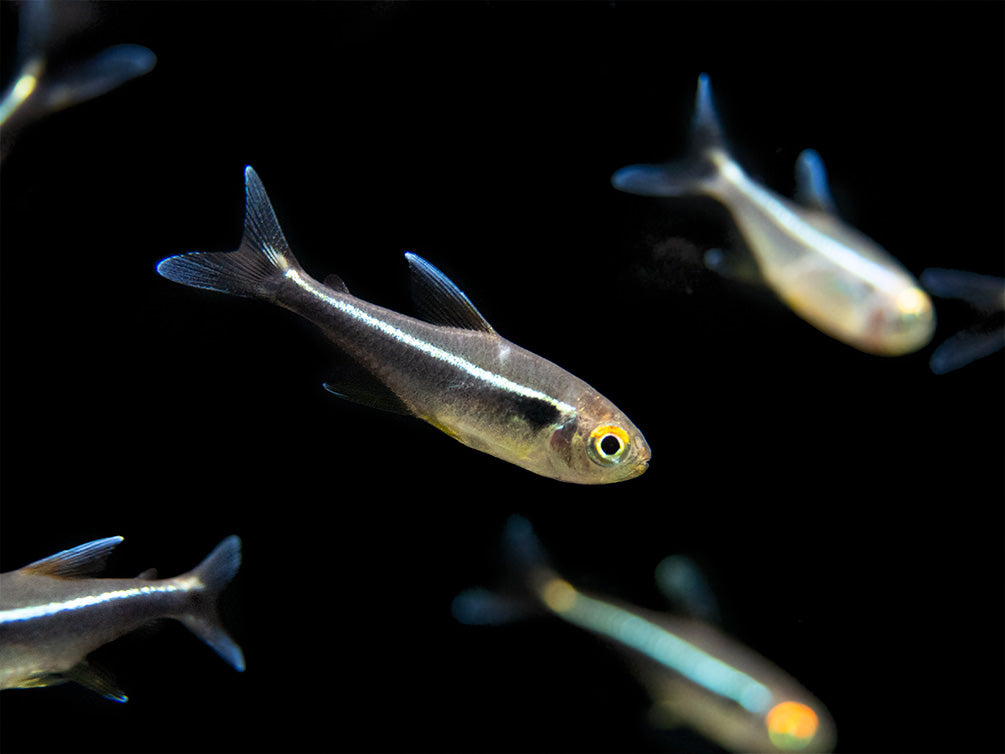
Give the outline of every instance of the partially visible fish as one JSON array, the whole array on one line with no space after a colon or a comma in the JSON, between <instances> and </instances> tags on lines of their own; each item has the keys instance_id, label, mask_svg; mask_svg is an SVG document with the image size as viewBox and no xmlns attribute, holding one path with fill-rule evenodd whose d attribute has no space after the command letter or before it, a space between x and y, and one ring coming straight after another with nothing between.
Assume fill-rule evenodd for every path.
<instances>
[{"instance_id":1,"label":"partially visible fish","mask_svg":"<svg viewBox=\"0 0 1005 754\"><path fill-rule=\"evenodd\" d=\"M944 374L961 368L979 359L992 355L1005 347L1005 315L1005 278L958 270L931 268L924 271L921 276L922 285L935 297L962 300L980 315L979 322L949 337L936 348L929 359L930 369L936 374Z\"/></svg>"},{"instance_id":2,"label":"partially visible fish","mask_svg":"<svg viewBox=\"0 0 1005 754\"><path fill-rule=\"evenodd\" d=\"M514 515L506 524L502 546L514 583L508 591L493 592L480 588L466 590L453 599L452 613L459 622L471 625L501 624L542 610L601 637L629 653L653 699L652 721L659 726L687 725L728 750L743 752L790 751L829 752L835 743L835 727L825 707L786 673L752 650L731 639L705 621L654 612L577 589L552 568L528 520Z\"/></svg>"},{"instance_id":3,"label":"partially visible fish","mask_svg":"<svg viewBox=\"0 0 1005 754\"><path fill-rule=\"evenodd\" d=\"M802 206L788 201L750 178L728 153L713 102L708 75L700 75L692 126L691 152L682 163L628 166L615 172L611 183L620 190L641 195L671 197L706 194L728 208L756 263L760 277L798 315L823 332L864 352L890 356L906 354L924 347L931 339L936 325L931 300L908 271L884 249L837 217L821 157L813 150L802 151L797 162L797 193Z\"/></svg>"},{"instance_id":4,"label":"partially visible fish","mask_svg":"<svg viewBox=\"0 0 1005 754\"><path fill-rule=\"evenodd\" d=\"M406 252L417 303L427 322L355 298L337 275L330 275L323 284L310 277L300 266L286 242L265 190L251 166L246 168L246 210L243 240L235 252L194 252L163 259L156 268L162 276L182 284L265 300L299 314L313 323L358 366L357 373L324 386L334 394L367 405L417 416L464 444L538 474L566 482L593 484L618 482L644 473L651 453L642 434L619 409L589 385L553 363L502 338L450 279L420 256Z\"/></svg>"},{"instance_id":5,"label":"partially visible fish","mask_svg":"<svg viewBox=\"0 0 1005 754\"><path fill-rule=\"evenodd\" d=\"M104 94L126 82L150 71L156 63L156 56L147 48L133 44L114 45L86 59L77 58L54 69L51 60L54 49L87 25L88 6L83 2L54 3L49 0L30 0L21 4L17 60L17 72L0 100L0 160L7 155L17 134L25 127L51 113Z\"/></svg>"},{"instance_id":6,"label":"partially visible fish","mask_svg":"<svg viewBox=\"0 0 1005 754\"><path fill-rule=\"evenodd\" d=\"M241 563L241 542L235 535L224 539L199 566L185 574L167 579L140 578L124 579L86 577L103 568L106 558L124 538L115 536L92 541L0 575L0 689L41 687L74 681L114 701L124 702L128 698L105 673L89 663L86 656L101 646L155 619L172 618L180 621L238 671L246 669L242 651L222 627L217 611L217 598L236 573Z\"/></svg>"}]
</instances>

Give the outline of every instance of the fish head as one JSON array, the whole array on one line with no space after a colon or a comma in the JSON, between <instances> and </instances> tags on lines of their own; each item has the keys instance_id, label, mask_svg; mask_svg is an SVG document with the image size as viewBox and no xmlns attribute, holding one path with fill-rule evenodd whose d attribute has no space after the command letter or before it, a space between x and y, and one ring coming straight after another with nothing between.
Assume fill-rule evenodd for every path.
<instances>
[{"instance_id":1,"label":"fish head","mask_svg":"<svg viewBox=\"0 0 1005 754\"><path fill-rule=\"evenodd\" d=\"M824 267L801 273L797 284L779 289L780 296L796 313L823 332L866 353L885 356L905 355L923 348L933 337L935 326L934 308L928 295L906 271L892 268L872 279L833 268Z\"/></svg>"},{"instance_id":2,"label":"fish head","mask_svg":"<svg viewBox=\"0 0 1005 754\"><path fill-rule=\"evenodd\" d=\"M576 411L565 423L555 429L550 436L550 459L553 473L548 475L563 481L585 484L603 484L623 481L640 475L646 471L651 455L651 451L643 435L625 415L602 396L595 394L581 402Z\"/></svg>"}]
</instances>

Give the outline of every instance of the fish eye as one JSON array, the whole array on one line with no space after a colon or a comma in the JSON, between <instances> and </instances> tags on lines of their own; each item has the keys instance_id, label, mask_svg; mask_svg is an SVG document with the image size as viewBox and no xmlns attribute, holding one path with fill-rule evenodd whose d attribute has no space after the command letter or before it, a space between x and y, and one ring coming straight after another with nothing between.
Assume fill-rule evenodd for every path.
<instances>
[{"instance_id":1,"label":"fish eye","mask_svg":"<svg viewBox=\"0 0 1005 754\"><path fill-rule=\"evenodd\" d=\"M623 458L630 444L630 439L628 433L620 427L615 425L603 425L594 429L590 435L588 449L590 457L593 461L601 465L608 466L619 463Z\"/></svg>"},{"instance_id":2,"label":"fish eye","mask_svg":"<svg viewBox=\"0 0 1005 754\"><path fill-rule=\"evenodd\" d=\"M767 714L765 720L768 730L769 737L773 745L784 751L796 751L806 748L811 742L819 727L819 718L812 708L805 704L793 701L784 701L774 706Z\"/></svg>"}]
</instances>

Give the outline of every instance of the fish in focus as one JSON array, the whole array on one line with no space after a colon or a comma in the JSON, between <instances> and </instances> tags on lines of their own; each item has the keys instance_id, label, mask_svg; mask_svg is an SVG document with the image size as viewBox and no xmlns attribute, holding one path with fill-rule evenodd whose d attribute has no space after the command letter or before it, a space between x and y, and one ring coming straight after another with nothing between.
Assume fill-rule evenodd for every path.
<instances>
[{"instance_id":1,"label":"fish in focus","mask_svg":"<svg viewBox=\"0 0 1005 754\"><path fill-rule=\"evenodd\" d=\"M914 352L928 344L934 334L935 318L931 300L908 271L884 249L837 217L821 158L814 150L805 150L798 156L796 171L798 204L787 200L752 180L728 153L712 97L708 75L699 76L689 155L682 162L653 165L632 165L616 171L612 177L614 187L625 192L659 197L709 196L727 207L757 266L759 277L798 315L824 333L869 354L893 356ZM709 257L710 267L721 263L721 258Z\"/></svg>"},{"instance_id":2,"label":"fish in focus","mask_svg":"<svg viewBox=\"0 0 1005 754\"><path fill-rule=\"evenodd\" d=\"M82 2L51 2L47 0L32 0L21 4L20 11L16 74L0 99L0 161L8 154L18 133L27 126L51 113L102 95L133 79L153 70L157 57L147 48L133 44L115 45L85 59L76 57L55 67L52 62L55 53L61 50L67 41L92 25L93 6Z\"/></svg>"},{"instance_id":3,"label":"fish in focus","mask_svg":"<svg viewBox=\"0 0 1005 754\"><path fill-rule=\"evenodd\" d=\"M453 599L452 613L459 622L470 625L497 625L543 611L599 636L628 652L654 702L651 717L653 723L664 728L685 724L729 751L787 751L830 752L836 740L834 725L825 707L786 673L758 654L730 638L702 619L675 616L639 608L577 589L552 568L528 520L514 515L504 529L503 548L512 580L508 591L495 592L480 588L466 590ZM679 564L674 562L675 580L694 583L693 574L681 580ZM702 600L702 611L707 611L707 600Z\"/></svg>"},{"instance_id":4,"label":"fish in focus","mask_svg":"<svg viewBox=\"0 0 1005 754\"><path fill-rule=\"evenodd\" d=\"M502 338L450 279L420 256L406 252L416 303L424 318L420 320L355 298L336 274L321 283L309 276L300 266L286 242L265 190L251 166L246 168L246 210L241 246L234 252L194 252L166 258L156 268L161 275L181 284L265 300L294 312L318 326L357 368L324 386L332 393L356 402L421 418L460 442L545 477L580 484L616 483L644 473L651 453L642 434L617 407L582 380L549 361Z\"/></svg>"},{"instance_id":5,"label":"fish in focus","mask_svg":"<svg viewBox=\"0 0 1005 754\"><path fill-rule=\"evenodd\" d=\"M937 297L963 301L981 317L977 323L949 337L934 350L929 361L931 371L936 374L944 374L961 368L979 359L992 355L1005 348L1005 278L958 270L933 268L922 271L921 282L928 292Z\"/></svg>"},{"instance_id":6,"label":"fish in focus","mask_svg":"<svg viewBox=\"0 0 1005 754\"><path fill-rule=\"evenodd\" d=\"M114 701L124 702L128 699L107 674L89 663L86 656L101 646L161 617L177 619L217 652L229 664L240 672L246 668L242 651L223 628L216 609L217 598L238 571L241 561L241 542L235 535L224 539L195 569L173 578L161 579L139 577L122 579L89 577L102 569L109 554L124 538L116 536L92 541L0 575L0 689L41 687L74 681Z\"/></svg>"}]
</instances>

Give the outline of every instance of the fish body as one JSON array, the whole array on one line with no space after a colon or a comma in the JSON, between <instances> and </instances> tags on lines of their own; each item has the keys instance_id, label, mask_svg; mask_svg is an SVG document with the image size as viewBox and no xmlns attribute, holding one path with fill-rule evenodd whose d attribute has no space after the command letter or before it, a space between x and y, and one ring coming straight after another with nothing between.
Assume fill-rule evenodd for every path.
<instances>
[{"instance_id":1,"label":"fish body","mask_svg":"<svg viewBox=\"0 0 1005 754\"><path fill-rule=\"evenodd\" d=\"M216 599L240 567L240 540L233 536L224 539L198 567L187 573L169 579L137 578L91 578L86 575L98 570L122 537L110 537L75 547L0 576L0 689L43 687L73 680L115 701L126 701L126 697L104 673L87 664L87 655L99 647L154 620L169 617L180 621L208 644L235 669L244 671L243 653L221 625L216 610Z\"/></svg>"},{"instance_id":2,"label":"fish body","mask_svg":"<svg viewBox=\"0 0 1005 754\"><path fill-rule=\"evenodd\" d=\"M413 279L413 291L425 319L417 319L364 301L350 294L342 280L332 274L321 284L302 269L286 243L267 196L254 170L246 168L246 213L244 237L236 252L185 253L160 262L158 273L182 284L267 300L314 322L354 365L354 373L324 387L343 398L419 417L466 445L547 477L583 484L615 482L637 476L645 470L651 453L641 432L612 403L580 379L547 360L501 337L445 275L421 257L406 253Z\"/></svg>"},{"instance_id":3,"label":"fish body","mask_svg":"<svg viewBox=\"0 0 1005 754\"><path fill-rule=\"evenodd\" d=\"M612 184L620 190L643 195L675 197L693 195L710 196L728 208L756 263L760 277L795 313L823 332L864 352L892 356L909 353L926 346L934 334L935 320L931 299L905 267L874 241L837 218L822 160L814 150L805 150L799 156L796 170L798 203L786 199L751 179L730 155L724 143L707 75L701 74L692 126L692 148L690 156L680 163L628 166L613 174Z\"/></svg>"},{"instance_id":4,"label":"fish body","mask_svg":"<svg viewBox=\"0 0 1005 754\"><path fill-rule=\"evenodd\" d=\"M529 522L514 515L507 524L504 534L504 553L517 586L504 594L474 588L461 593L453 602L453 614L460 622L475 625L500 624L531 611L544 611L607 640L630 654L640 677L653 699L652 722L664 726L687 725L730 751L829 751L836 741L833 722L822 704L777 666L704 621L648 610L578 589L551 567Z\"/></svg>"}]
</instances>

